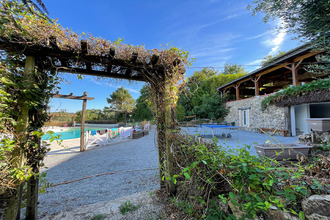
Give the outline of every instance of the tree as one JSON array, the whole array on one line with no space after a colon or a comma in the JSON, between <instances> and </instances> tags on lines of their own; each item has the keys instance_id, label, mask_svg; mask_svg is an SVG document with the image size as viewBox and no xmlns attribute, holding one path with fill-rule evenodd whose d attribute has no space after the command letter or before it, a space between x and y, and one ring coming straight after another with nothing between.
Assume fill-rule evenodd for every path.
<instances>
[{"instance_id":1,"label":"tree","mask_svg":"<svg viewBox=\"0 0 330 220\"><path fill-rule=\"evenodd\" d=\"M140 95L138 99L136 101L136 108L133 115L133 118L138 121L148 120L152 120L153 117L152 112L150 108L151 104L150 99L151 95L150 92L151 92L149 87L146 85L144 85L140 91Z\"/></svg>"},{"instance_id":2,"label":"tree","mask_svg":"<svg viewBox=\"0 0 330 220\"><path fill-rule=\"evenodd\" d=\"M184 120L185 113L185 109L184 108L181 104L177 104L176 109L176 113L177 119L179 122Z\"/></svg>"},{"instance_id":3,"label":"tree","mask_svg":"<svg viewBox=\"0 0 330 220\"><path fill-rule=\"evenodd\" d=\"M243 76L248 72L241 66L234 64L226 64L224 71L221 73L217 71L210 69L205 68L199 71L195 71L193 75L189 77L187 81L186 86L180 94L178 102L178 105L182 105L184 108L184 113L189 116L194 115L200 118L204 118L217 119L221 120L226 116L227 112L223 104L223 100L217 92L217 88L222 85L224 85L238 78Z\"/></svg>"},{"instance_id":4,"label":"tree","mask_svg":"<svg viewBox=\"0 0 330 220\"><path fill-rule=\"evenodd\" d=\"M279 52L275 55L271 55L269 54L262 59L261 64L262 62L262 67L264 67L271 63L272 61L286 53L286 51L277 51Z\"/></svg>"},{"instance_id":5,"label":"tree","mask_svg":"<svg viewBox=\"0 0 330 220\"><path fill-rule=\"evenodd\" d=\"M131 113L134 109L135 100L132 97L128 90L123 87L121 87L118 89L110 95L110 98L107 98L107 102L110 104L110 108L116 111L117 112L123 112L125 116L125 125L127 122L127 113Z\"/></svg>"},{"instance_id":6,"label":"tree","mask_svg":"<svg viewBox=\"0 0 330 220\"><path fill-rule=\"evenodd\" d=\"M297 34L303 43L304 42L308 41L312 42L316 50L324 49L326 50L325 55L321 56L318 61L322 62L325 65L317 66L313 66L317 69L321 69L328 72L330 68L330 56L329 52L330 46L330 0L293 0L289 1L267 0L255 0L252 5L249 5L248 9L252 10L254 16L259 12L266 14L263 19L265 23L271 19L280 18L285 29L290 33Z\"/></svg>"},{"instance_id":7,"label":"tree","mask_svg":"<svg viewBox=\"0 0 330 220\"><path fill-rule=\"evenodd\" d=\"M98 109L89 109L87 110L86 111L85 119L86 121L97 120L103 120L107 118L105 118L105 114L102 110ZM82 117L82 111L77 111L76 114L76 121L81 121Z\"/></svg>"},{"instance_id":8,"label":"tree","mask_svg":"<svg viewBox=\"0 0 330 220\"><path fill-rule=\"evenodd\" d=\"M247 70L246 72L243 67L241 65L233 64L225 64L225 65L223 73L224 75L231 74L247 74Z\"/></svg>"}]
</instances>

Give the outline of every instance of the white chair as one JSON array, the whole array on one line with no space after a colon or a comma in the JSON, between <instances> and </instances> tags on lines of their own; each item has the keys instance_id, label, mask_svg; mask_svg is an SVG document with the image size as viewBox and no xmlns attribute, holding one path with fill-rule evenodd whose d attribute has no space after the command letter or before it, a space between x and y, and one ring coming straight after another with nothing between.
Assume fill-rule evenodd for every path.
<instances>
[{"instance_id":1,"label":"white chair","mask_svg":"<svg viewBox=\"0 0 330 220\"><path fill-rule=\"evenodd\" d=\"M101 131L97 131L95 135L91 135L91 131L86 131L85 134L85 149L88 149L88 147L94 144L103 145L105 145L108 141L108 134L107 130L103 131L103 130Z\"/></svg>"},{"instance_id":2,"label":"white chair","mask_svg":"<svg viewBox=\"0 0 330 220\"><path fill-rule=\"evenodd\" d=\"M145 124L143 129L146 131L149 131L151 127L150 122L147 122L149 123Z\"/></svg>"},{"instance_id":3,"label":"white chair","mask_svg":"<svg viewBox=\"0 0 330 220\"><path fill-rule=\"evenodd\" d=\"M130 139L132 138L133 128L134 127L122 127L118 128L118 130L120 139L127 139L131 138Z\"/></svg>"}]
</instances>

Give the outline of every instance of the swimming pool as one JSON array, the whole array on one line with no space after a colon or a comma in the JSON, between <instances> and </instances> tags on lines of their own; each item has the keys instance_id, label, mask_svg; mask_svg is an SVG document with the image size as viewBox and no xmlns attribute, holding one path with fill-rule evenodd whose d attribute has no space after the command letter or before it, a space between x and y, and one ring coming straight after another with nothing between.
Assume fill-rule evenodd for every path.
<instances>
[{"instance_id":1,"label":"swimming pool","mask_svg":"<svg viewBox=\"0 0 330 220\"><path fill-rule=\"evenodd\" d=\"M61 138L58 140L65 140L77 138L80 138L80 133L81 129L79 128L70 128L64 131L58 132L56 132L52 135L54 136L61 135ZM89 127L84 129L85 131L90 130L93 136L94 135L95 135L97 130L105 130L106 128L94 128ZM48 140L52 137L50 135L46 134L42 136L42 140ZM119 128L110 128L113 130L117 130Z\"/></svg>"}]
</instances>

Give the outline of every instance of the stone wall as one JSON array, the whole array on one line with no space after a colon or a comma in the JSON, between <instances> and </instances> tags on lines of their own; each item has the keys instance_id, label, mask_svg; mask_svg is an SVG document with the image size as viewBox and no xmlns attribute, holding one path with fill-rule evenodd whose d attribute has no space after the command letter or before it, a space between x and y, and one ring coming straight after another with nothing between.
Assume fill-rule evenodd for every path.
<instances>
[{"instance_id":1,"label":"stone wall","mask_svg":"<svg viewBox=\"0 0 330 220\"><path fill-rule=\"evenodd\" d=\"M234 101L227 102L226 105L230 111L225 120L228 123L235 122L235 125L241 127L245 130L255 131L259 131L259 128L268 128L275 129L286 130L290 131L289 118L289 107L278 107L271 105L264 111L261 110L261 101L269 95L265 95L263 96L258 96L246 99ZM244 125L244 114L244 110L247 117L247 121L245 121L246 125ZM279 132L278 134L284 134Z\"/></svg>"}]
</instances>

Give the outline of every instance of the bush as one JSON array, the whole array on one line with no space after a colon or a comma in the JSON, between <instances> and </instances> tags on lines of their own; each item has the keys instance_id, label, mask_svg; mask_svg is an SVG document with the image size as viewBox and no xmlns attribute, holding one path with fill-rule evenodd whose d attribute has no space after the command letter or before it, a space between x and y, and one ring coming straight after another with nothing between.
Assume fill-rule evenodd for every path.
<instances>
[{"instance_id":1,"label":"bush","mask_svg":"<svg viewBox=\"0 0 330 220\"><path fill-rule=\"evenodd\" d=\"M217 141L212 143L206 142L200 142L194 137L187 137L180 136L177 141L175 151L175 175L166 178L172 180L177 186L178 196L177 194L178 201L184 201L193 204L191 215L199 218L201 216L214 215L214 203L228 204L229 202L233 205L238 207L244 213L246 218L252 218L259 214L266 213L270 206L274 206L287 212L303 215L300 204L303 199L312 193L315 187L324 192L322 184L300 180L305 171L305 169L299 165L288 168L280 166L278 162L274 160L266 158L259 158L249 153L250 146L240 149L233 149L226 146L217 146Z\"/></svg>"}]
</instances>

